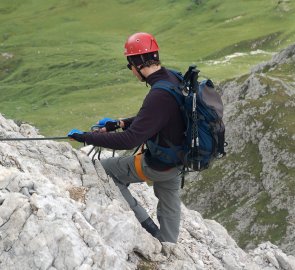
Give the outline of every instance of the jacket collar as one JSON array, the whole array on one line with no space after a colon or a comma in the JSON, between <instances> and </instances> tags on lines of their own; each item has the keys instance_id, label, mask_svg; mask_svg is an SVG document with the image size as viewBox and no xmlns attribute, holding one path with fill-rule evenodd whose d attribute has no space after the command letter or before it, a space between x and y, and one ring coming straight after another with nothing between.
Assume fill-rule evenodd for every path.
<instances>
[{"instance_id":1,"label":"jacket collar","mask_svg":"<svg viewBox=\"0 0 295 270\"><path fill-rule=\"evenodd\" d=\"M153 73L149 75L146 79L147 84L149 84L151 86L155 83L160 80L168 80L169 78L169 74L166 68L164 67L160 67L162 68Z\"/></svg>"}]
</instances>

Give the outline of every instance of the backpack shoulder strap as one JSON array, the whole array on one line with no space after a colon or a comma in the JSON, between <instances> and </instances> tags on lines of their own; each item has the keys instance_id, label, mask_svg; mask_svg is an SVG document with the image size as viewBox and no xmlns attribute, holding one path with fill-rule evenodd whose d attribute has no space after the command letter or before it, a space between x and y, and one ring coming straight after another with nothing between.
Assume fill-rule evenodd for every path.
<instances>
[{"instance_id":1,"label":"backpack shoulder strap","mask_svg":"<svg viewBox=\"0 0 295 270\"><path fill-rule=\"evenodd\" d=\"M166 91L172 94L176 99L179 105L182 105L183 101L183 95L180 86L183 80L183 76L182 75L179 71L173 70L168 69L168 71L172 73L174 76L178 78L179 82L179 84L176 84L165 80L161 80L157 82L152 86L152 90L155 89L161 89Z\"/></svg>"},{"instance_id":2,"label":"backpack shoulder strap","mask_svg":"<svg viewBox=\"0 0 295 270\"><path fill-rule=\"evenodd\" d=\"M184 81L183 80L183 76L181 72L176 70L168 69L169 73L170 72L179 79L180 82Z\"/></svg>"},{"instance_id":3,"label":"backpack shoulder strap","mask_svg":"<svg viewBox=\"0 0 295 270\"><path fill-rule=\"evenodd\" d=\"M176 99L178 104L180 105L183 103L182 99L183 97L180 88L176 85L168 81L162 80L157 82L152 86L152 90L155 89L159 89L164 90L168 92L173 95Z\"/></svg>"}]
</instances>

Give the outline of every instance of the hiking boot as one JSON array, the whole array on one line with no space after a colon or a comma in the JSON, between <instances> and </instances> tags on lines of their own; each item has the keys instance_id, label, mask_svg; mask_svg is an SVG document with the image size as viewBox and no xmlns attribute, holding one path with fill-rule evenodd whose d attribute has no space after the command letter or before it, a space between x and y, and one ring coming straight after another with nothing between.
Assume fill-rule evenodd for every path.
<instances>
[{"instance_id":1,"label":"hiking boot","mask_svg":"<svg viewBox=\"0 0 295 270\"><path fill-rule=\"evenodd\" d=\"M153 221L150 217L145 220L146 221L141 222L142 227L154 237L158 239L160 235L160 231L158 227Z\"/></svg>"}]
</instances>

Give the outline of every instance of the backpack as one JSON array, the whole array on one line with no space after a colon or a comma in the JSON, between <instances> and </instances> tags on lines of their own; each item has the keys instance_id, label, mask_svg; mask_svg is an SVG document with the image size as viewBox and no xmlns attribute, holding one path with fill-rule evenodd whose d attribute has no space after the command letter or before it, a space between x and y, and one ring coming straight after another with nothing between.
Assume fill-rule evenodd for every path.
<instances>
[{"instance_id":1,"label":"backpack","mask_svg":"<svg viewBox=\"0 0 295 270\"><path fill-rule=\"evenodd\" d=\"M199 70L197 70L195 65L191 65L184 76L179 72L174 70L167 70L174 74L179 80L179 85L163 80L157 82L152 86L152 90L156 89L161 89L167 91L175 97L180 108L185 124L185 141L183 146L176 146L167 140L165 140L169 147L160 147L156 142L148 141L147 146L151 153L159 158L162 162L167 163L183 164L183 181L185 172L190 171L201 171L208 168L212 160L222 157L226 155L224 148L227 144L225 141L225 127L222 120L223 114L223 104L220 96L215 90L213 82L208 79L198 83L198 76Z\"/></svg>"}]
</instances>

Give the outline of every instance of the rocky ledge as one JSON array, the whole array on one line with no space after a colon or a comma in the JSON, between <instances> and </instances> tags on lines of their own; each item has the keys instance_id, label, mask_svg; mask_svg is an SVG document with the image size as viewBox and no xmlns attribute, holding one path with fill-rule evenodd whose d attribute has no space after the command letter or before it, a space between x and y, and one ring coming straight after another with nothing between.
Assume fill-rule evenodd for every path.
<instances>
[{"instance_id":1,"label":"rocky ledge","mask_svg":"<svg viewBox=\"0 0 295 270\"><path fill-rule=\"evenodd\" d=\"M183 269L219 269L250 269L281 269L288 270L295 269L295 258L284 253L277 247L268 242L261 245L247 253L240 249L224 228L213 220L206 220L197 212L182 206L182 218L179 244L160 243L143 229L111 180L106 175L98 160L93 164L88 156L80 151L73 149L69 143L50 141L0 141L0 269L50 269L77 269L81 270L96 269ZM40 137L35 128L27 124L18 125L0 115L0 138L17 137ZM131 186L133 194L148 210L155 221L156 198L153 194L152 188L144 184L136 184Z\"/></svg>"}]
</instances>

